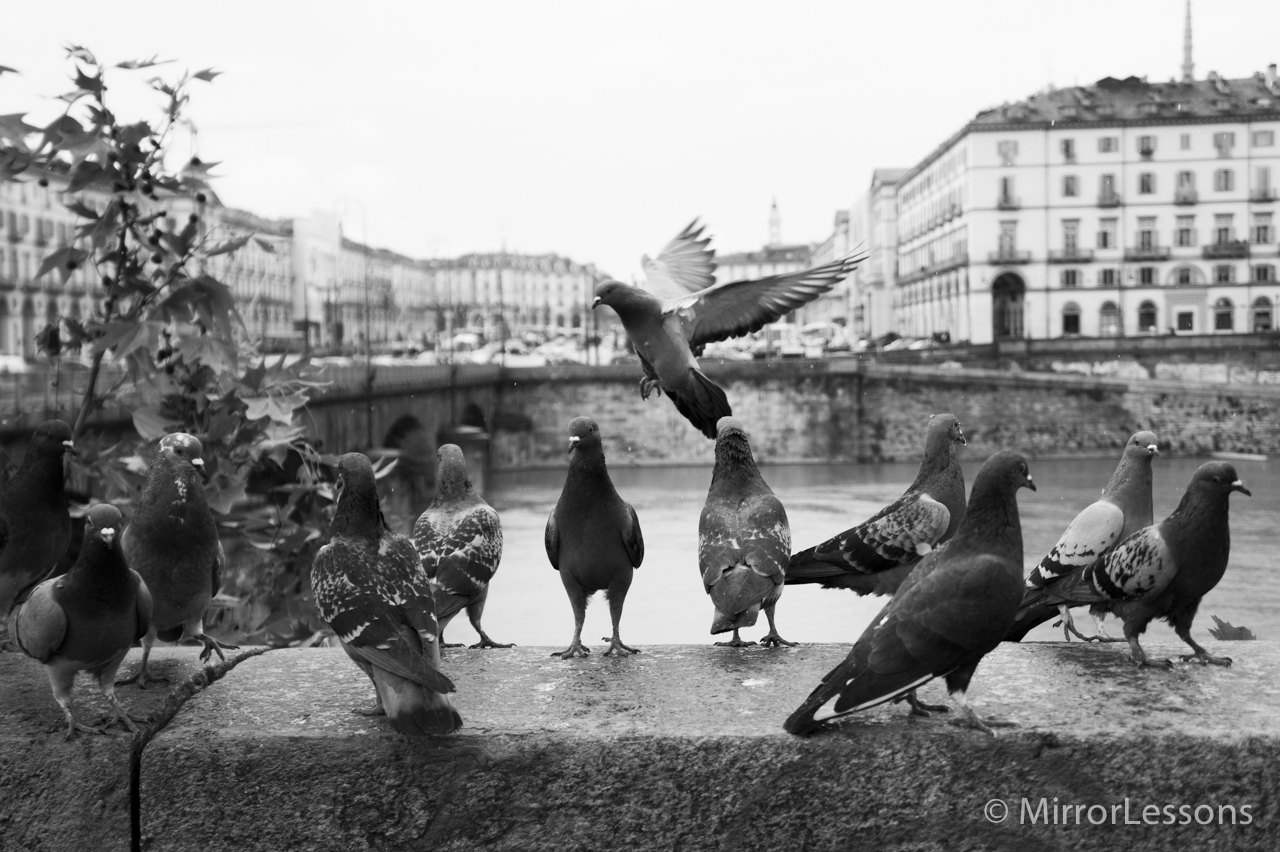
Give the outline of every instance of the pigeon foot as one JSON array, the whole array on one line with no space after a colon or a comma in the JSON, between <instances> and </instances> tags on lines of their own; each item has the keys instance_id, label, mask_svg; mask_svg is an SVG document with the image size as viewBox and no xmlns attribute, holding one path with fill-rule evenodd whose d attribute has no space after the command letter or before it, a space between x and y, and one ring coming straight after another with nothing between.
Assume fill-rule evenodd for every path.
<instances>
[{"instance_id":1,"label":"pigeon foot","mask_svg":"<svg viewBox=\"0 0 1280 852\"><path fill-rule=\"evenodd\" d=\"M1227 667L1232 665L1232 658L1226 657L1219 657L1211 655L1206 652L1202 652L1194 654L1181 656L1181 660L1185 662L1197 662L1203 665L1209 664Z\"/></svg>"},{"instance_id":2,"label":"pigeon foot","mask_svg":"<svg viewBox=\"0 0 1280 852\"><path fill-rule=\"evenodd\" d=\"M204 647L198 659L202 662L207 662L211 657L213 653L217 654L220 660L225 660L224 650L239 650L239 646L220 642L202 633L196 634L193 638L201 642Z\"/></svg>"},{"instance_id":3,"label":"pigeon foot","mask_svg":"<svg viewBox=\"0 0 1280 852\"><path fill-rule=\"evenodd\" d=\"M515 647L515 643L500 643L494 642L486 633L480 632L481 641L470 646L471 649L498 649Z\"/></svg>"},{"instance_id":4,"label":"pigeon foot","mask_svg":"<svg viewBox=\"0 0 1280 852\"><path fill-rule=\"evenodd\" d=\"M367 709L356 708L352 710L353 714L369 717L385 715L385 709L379 700L375 705Z\"/></svg>"},{"instance_id":5,"label":"pigeon foot","mask_svg":"<svg viewBox=\"0 0 1280 852\"><path fill-rule=\"evenodd\" d=\"M995 728L1006 728L1019 727L1018 723L1006 720L990 719L983 719L966 704L963 708L965 712L961 717L949 720L947 724L979 730L996 737Z\"/></svg>"},{"instance_id":6,"label":"pigeon foot","mask_svg":"<svg viewBox=\"0 0 1280 852\"><path fill-rule=\"evenodd\" d=\"M565 659L570 659L576 657L586 658L591 653L589 648L581 644L581 642L575 639L571 645L566 650L559 652L554 652L549 656Z\"/></svg>"},{"instance_id":7,"label":"pigeon foot","mask_svg":"<svg viewBox=\"0 0 1280 852\"><path fill-rule=\"evenodd\" d=\"M146 666L143 666L133 675L127 678L115 681L115 686L122 686L136 683L139 689L145 690L149 684L165 684L170 683L170 679L166 677L153 675L149 674Z\"/></svg>"},{"instance_id":8,"label":"pigeon foot","mask_svg":"<svg viewBox=\"0 0 1280 852\"><path fill-rule=\"evenodd\" d=\"M639 383L642 399L647 401L650 395L656 391L658 396L662 396L662 388L659 379L642 378Z\"/></svg>"},{"instance_id":9,"label":"pigeon foot","mask_svg":"<svg viewBox=\"0 0 1280 852\"><path fill-rule=\"evenodd\" d=\"M760 646L768 648L776 648L784 646L793 647L798 646L798 642L792 642L784 639L775 631L770 632L760 639Z\"/></svg>"},{"instance_id":10,"label":"pigeon foot","mask_svg":"<svg viewBox=\"0 0 1280 852\"><path fill-rule=\"evenodd\" d=\"M913 690L900 700L906 701L910 707L910 715L919 716L926 718L930 718L934 713L946 713L950 712L950 708L946 705L934 704L929 704L920 700L914 690Z\"/></svg>"},{"instance_id":11,"label":"pigeon foot","mask_svg":"<svg viewBox=\"0 0 1280 852\"><path fill-rule=\"evenodd\" d=\"M619 637L615 636L610 639L609 637L601 637L605 641L609 641L610 645L609 649L603 652L603 656L611 656L615 654L623 655L624 654L636 654L641 652L639 650L626 645L621 641Z\"/></svg>"},{"instance_id":12,"label":"pigeon foot","mask_svg":"<svg viewBox=\"0 0 1280 852\"><path fill-rule=\"evenodd\" d=\"M441 648L458 648L465 647L465 643L449 643L441 642L440 645Z\"/></svg>"},{"instance_id":13,"label":"pigeon foot","mask_svg":"<svg viewBox=\"0 0 1280 852\"><path fill-rule=\"evenodd\" d=\"M1173 669L1174 665L1171 659L1157 659L1153 660L1143 655L1141 658L1133 659L1133 664L1139 668Z\"/></svg>"},{"instance_id":14,"label":"pigeon foot","mask_svg":"<svg viewBox=\"0 0 1280 852\"><path fill-rule=\"evenodd\" d=\"M755 641L750 641L735 637L734 639L723 641L719 641L712 643L718 647L724 647L743 648L753 646L757 644Z\"/></svg>"}]
</instances>

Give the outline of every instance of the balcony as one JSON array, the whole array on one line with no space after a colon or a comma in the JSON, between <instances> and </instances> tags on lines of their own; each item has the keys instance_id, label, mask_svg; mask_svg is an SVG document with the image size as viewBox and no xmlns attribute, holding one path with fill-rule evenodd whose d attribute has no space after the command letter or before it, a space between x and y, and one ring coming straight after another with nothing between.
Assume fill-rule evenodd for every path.
<instances>
[{"instance_id":1,"label":"balcony","mask_svg":"<svg viewBox=\"0 0 1280 852\"><path fill-rule=\"evenodd\" d=\"M1000 196L997 201L997 208L1001 210L1016 210L1021 208L1020 199L1016 196Z\"/></svg>"},{"instance_id":2,"label":"balcony","mask_svg":"<svg viewBox=\"0 0 1280 852\"><path fill-rule=\"evenodd\" d=\"M1232 259L1249 258L1249 244L1241 239L1232 241L1213 243L1203 247L1203 258L1208 259Z\"/></svg>"},{"instance_id":3,"label":"balcony","mask_svg":"<svg viewBox=\"0 0 1280 852\"><path fill-rule=\"evenodd\" d=\"M969 261L967 252L958 252L953 257L932 263L905 275L900 276L897 281L897 285L905 285L966 266Z\"/></svg>"},{"instance_id":4,"label":"balcony","mask_svg":"<svg viewBox=\"0 0 1280 852\"><path fill-rule=\"evenodd\" d=\"M1250 197L1250 201L1257 203L1268 203L1276 201L1276 190L1272 188L1251 189Z\"/></svg>"},{"instance_id":5,"label":"balcony","mask_svg":"<svg viewBox=\"0 0 1280 852\"><path fill-rule=\"evenodd\" d=\"M1094 251L1091 249L1077 247L1058 250L1049 250L1049 263L1085 263L1094 261Z\"/></svg>"},{"instance_id":6,"label":"balcony","mask_svg":"<svg viewBox=\"0 0 1280 852\"><path fill-rule=\"evenodd\" d=\"M1024 264L1031 262L1031 253L1028 251L1020 251L1002 248L996 251L989 253L989 263L996 264Z\"/></svg>"},{"instance_id":7,"label":"balcony","mask_svg":"<svg viewBox=\"0 0 1280 852\"><path fill-rule=\"evenodd\" d=\"M1124 261L1155 261L1166 260L1171 257L1171 249L1167 246L1149 246L1145 247L1140 246L1126 248L1124 255Z\"/></svg>"},{"instance_id":8,"label":"balcony","mask_svg":"<svg viewBox=\"0 0 1280 852\"><path fill-rule=\"evenodd\" d=\"M1198 194L1195 189L1187 188L1180 188L1175 190L1175 194L1174 201L1175 205L1195 205L1198 201Z\"/></svg>"},{"instance_id":9,"label":"balcony","mask_svg":"<svg viewBox=\"0 0 1280 852\"><path fill-rule=\"evenodd\" d=\"M1121 199L1119 194L1113 191L1104 191L1099 193L1097 206L1106 208L1109 207L1117 207L1121 205Z\"/></svg>"}]
</instances>

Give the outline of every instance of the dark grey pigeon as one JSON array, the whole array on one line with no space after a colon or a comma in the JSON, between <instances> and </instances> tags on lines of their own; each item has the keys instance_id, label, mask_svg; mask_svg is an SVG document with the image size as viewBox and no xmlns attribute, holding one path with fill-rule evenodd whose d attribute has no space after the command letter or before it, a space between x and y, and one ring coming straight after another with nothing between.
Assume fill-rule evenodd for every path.
<instances>
[{"instance_id":1,"label":"dark grey pigeon","mask_svg":"<svg viewBox=\"0 0 1280 852\"><path fill-rule=\"evenodd\" d=\"M639 385L645 400L654 388L667 392L678 411L709 438L715 438L718 419L732 414L726 395L700 369L696 358L707 344L753 332L826 293L850 274L863 258L851 257L802 271L758 279L721 283L681 297L664 300L642 289L609 279L597 285L592 308L602 304L615 309L640 359L645 374Z\"/></svg>"},{"instance_id":2,"label":"dark grey pigeon","mask_svg":"<svg viewBox=\"0 0 1280 852\"><path fill-rule=\"evenodd\" d=\"M450 733L463 725L448 696L456 687L440 670L439 631L430 582L410 539L389 530L380 508L376 481L369 459L360 453L348 453L339 458L337 487L338 501L330 542L317 553L310 576L317 610L322 620L334 630L344 651L371 680L378 698L366 715L384 714L398 733L413 737Z\"/></svg>"},{"instance_id":3,"label":"dark grey pigeon","mask_svg":"<svg viewBox=\"0 0 1280 852\"><path fill-rule=\"evenodd\" d=\"M719 421L712 480L699 524L699 566L705 587L716 609L711 634L733 631L732 641L715 643L738 648L756 643L741 641L738 629L754 625L763 607L770 629L759 644L769 647L797 644L783 639L777 631L773 612L783 590L786 566L790 551L790 531L785 509L761 476L743 428L735 418L725 417Z\"/></svg>"},{"instance_id":4,"label":"dark grey pigeon","mask_svg":"<svg viewBox=\"0 0 1280 852\"><path fill-rule=\"evenodd\" d=\"M1101 560L1071 572L1027 595L1022 608L1061 604L1072 605L1092 604L1121 618L1135 665L1172 667L1171 660L1150 661L1138 640L1152 619L1163 618L1194 651L1182 659L1227 666L1231 658L1212 656L1191 638L1190 629L1201 599L1219 583L1229 559L1229 496L1233 491L1252 496L1229 463L1208 462L1196 470L1175 511L1158 524L1142 529L1123 541Z\"/></svg>"},{"instance_id":5,"label":"dark grey pigeon","mask_svg":"<svg viewBox=\"0 0 1280 852\"><path fill-rule=\"evenodd\" d=\"M51 574L68 548L72 531L68 503L65 495L63 455L72 449L72 429L62 420L49 420L38 426L18 468L0 493L0 619L4 618L28 591Z\"/></svg>"},{"instance_id":6,"label":"dark grey pigeon","mask_svg":"<svg viewBox=\"0 0 1280 852\"><path fill-rule=\"evenodd\" d=\"M820 544L792 555L785 578L790 585L819 583L825 588L848 588L860 594L893 594L920 559L955 534L965 511L965 484L957 448L967 442L956 416L946 413L932 416L927 426L924 455L916 478L903 495L864 522Z\"/></svg>"},{"instance_id":7,"label":"dark grey pigeon","mask_svg":"<svg viewBox=\"0 0 1280 852\"><path fill-rule=\"evenodd\" d=\"M469 478L463 453L456 444L444 444L438 451L437 494L432 503L416 522L413 531L414 544L432 586L441 634L441 647L455 647L444 642L443 633L451 619L464 608L481 641L472 648L507 648L513 645L494 642L483 630L481 621L489 586L502 557L503 539L500 517L475 491Z\"/></svg>"},{"instance_id":8,"label":"dark grey pigeon","mask_svg":"<svg viewBox=\"0 0 1280 852\"><path fill-rule=\"evenodd\" d=\"M139 732L134 720L119 703L114 691L116 674L130 647L148 632L152 609L151 595L139 575L127 566L119 540L123 525L121 512L109 503L93 505L86 516L83 543L77 560L67 574L41 582L12 614L13 637L22 650L45 665L54 696L67 721L67 740L77 731L109 733L105 726L93 726L77 722L72 711L72 694L76 672L85 671L95 678L100 690L114 708L115 718L133 733Z\"/></svg>"},{"instance_id":9,"label":"dark grey pigeon","mask_svg":"<svg viewBox=\"0 0 1280 852\"><path fill-rule=\"evenodd\" d=\"M639 652L620 641L619 626L624 602L636 569L644 559L644 544L638 518L633 508L618 495L607 472L599 428L590 417L576 417L569 425L569 467L562 493L547 522L544 543L551 564L558 572L569 598L575 619L574 637L568 649L551 655L566 658L589 655L589 649L582 644L581 635L588 598L597 591L604 591L609 602L613 630L607 655Z\"/></svg>"},{"instance_id":10,"label":"dark grey pigeon","mask_svg":"<svg viewBox=\"0 0 1280 852\"><path fill-rule=\"evenodd\" d=\"M1009 724L979 718L964 696L980 660L998 645L1010 628L1023 596L1022 540L1016 494L1020 487L1035 489L1024 457L1006 450L989 458L976 477L964 518L949 544L927 555L854 645L847 659L825 676L822 682L783 725L793 735L817 731L828 720L903 698L932 679L945 678L948 690L959 704L964 717L956 722L991 733L991 727Z\"/></svg>"},{"instance_id":11,"label":"dark grey pigeon","mask_svg":"<svg viewBox=\"0 0 1280 852\"><path fill-rule=\"evenodd\" d=\"M148 683L168 680L148 673L149 653L157 639L168 642L197 641L204 645L199 659L208 660L213 653L224 659L223 650L238 647L219 642L203 632L203 615L220 586L225 558L214 519L203 490L207 478L200 440L186 433L171 433L162 438L148 472L148 477L130 523L120 541L129 566L141 575L153 597L154 607L150 629L143 639L143 657L138 671L120 684L136 682L141 689Z\"/></svg>"},{"instance_id":12,"label":"dark grey pigeon","mask_svg":"<svg viewBox=\"0 0 1280 852\"><path fill-rule=\"evenodd\" d=\"M1078 514L1051 550L1026 578L1027 595L1035 597L1038 590L1079 569L1085 569L1102 559L1120 542L1153 523L1152 458L1158 454L1156 434L1149 431L1138 431L1127 442L1120 461L1101 497ZM1032 629L1055 615L1060 615L1066 640L1073 634L1086 641L1096 637L1086 637L1076 629L1067 603L1047 604L1036 607L1025 607L1019 611L1017 623L1007 640L1020 641ZM1097 638L1105 637L1100 620L1096 620Z\"/></svg>"}]
</instances>

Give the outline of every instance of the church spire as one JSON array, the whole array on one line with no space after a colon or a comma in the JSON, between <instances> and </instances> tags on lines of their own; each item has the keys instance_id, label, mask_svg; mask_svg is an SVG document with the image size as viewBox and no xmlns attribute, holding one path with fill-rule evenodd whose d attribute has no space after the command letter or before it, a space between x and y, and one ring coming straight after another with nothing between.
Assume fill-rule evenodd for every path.
<instances>
[{"instance_id":1,"label":"church spire","mask_svg":"<svg viewBox=\"0 0 1280 852\"><path fill-rule=\"evenodd\" d=\"M1183 83L1190 83L1194 81L1194 64L1192 60L1192 34L1191 11L1191 0L1187 0L1186 4L1184 38L1183 52L1182 79Z\"/></svg>"},{"instance_id":2,"label":"church spire","mask_svg":"<svg viewBox=\"0 0 1280 852\"><path fill-rule=\"evenodd\" d=\"M777 246L781 244L780 225L780 215L775 197L772 203L769 220L769 246Z\"/></svg>"}]
</instances>

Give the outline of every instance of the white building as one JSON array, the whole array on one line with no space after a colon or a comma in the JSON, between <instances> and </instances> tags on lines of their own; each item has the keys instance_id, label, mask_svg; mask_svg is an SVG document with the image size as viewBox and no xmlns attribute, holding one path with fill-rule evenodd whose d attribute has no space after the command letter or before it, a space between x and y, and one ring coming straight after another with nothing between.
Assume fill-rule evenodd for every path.
<instances>
[{"instance_id":1,"label":"white building","mask_svg":"<svg viewBox=\"0 0 1280 852\"><path fill-rule=\"evenodd\" d=\"M855 270L848 280L849 296L849 327L853 338L875 338L892 331L897 332L893 311L898 262L897 253L898 236L897 221L897 182L910 170L881 168L874 171L869 189L854 203L849 212L848 249L866 252L867 258Z\"/></svg>"},{"instance_id":2,"label":"white building","mask_svg":"<svg viewBox=\"0 0 1280 852\"><path fill-rule=\"evenodd\" d=\"M897 331L911 336L948 332L953 340L984 344L998 339L1179 333L1231 333L1275 329L1277 243L1276 180L1280 173L1280 87L1274 65L1250 78L1192 80L1189 59L1184 80L1153 84L1137 78L1105 78L1093 86L1046 90L1024 101L984 111L897 181L898 265L893 310Z\"/></svg>"}]
</instances>

